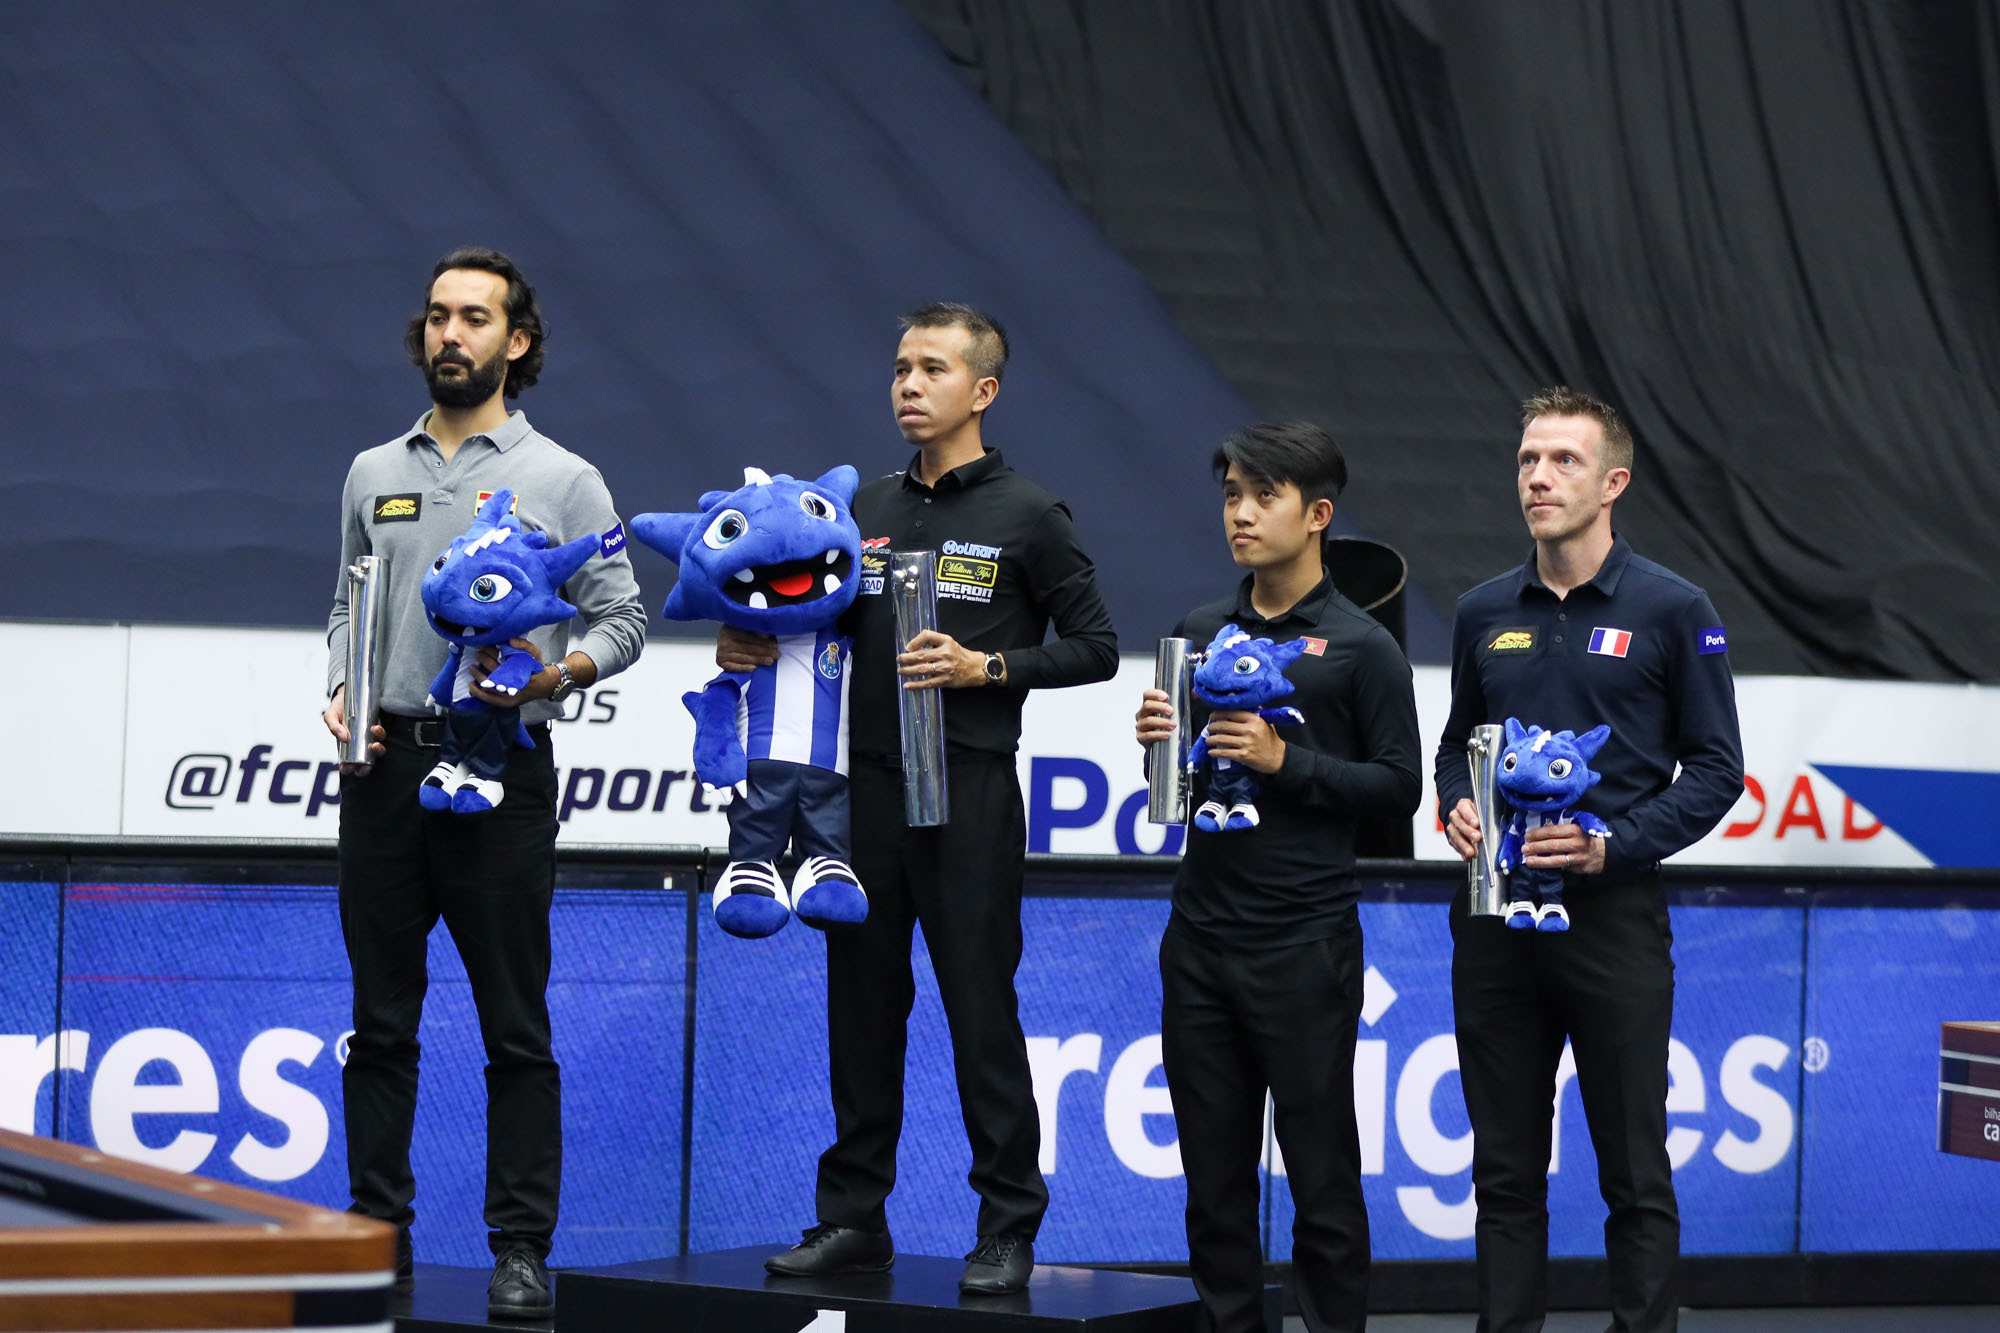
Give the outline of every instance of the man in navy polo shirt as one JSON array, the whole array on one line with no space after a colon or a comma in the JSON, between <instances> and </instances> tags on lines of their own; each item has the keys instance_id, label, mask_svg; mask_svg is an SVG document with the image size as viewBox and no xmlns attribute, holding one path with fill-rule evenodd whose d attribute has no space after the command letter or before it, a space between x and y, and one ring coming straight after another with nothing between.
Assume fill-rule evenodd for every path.
<instances>
[{"instance_id":1,"label":"man in navy polo shirt","mask_svg":"<svg viewBox=\"0 0 2000 1333\"><path fill-rule=\"evenodd\" d=\"M1452 909L1454 1010L1463 1092L1473 1131L1479 1333L1534 1333L1546 1312L1547 1184L1555 1077L1565 1040L1570 1044L1605 1201L1614 1331L1652 1333L1677 1326L1679 1221L1665 1139L1666 1062L1674 993L1670 925L1658 870L1660 860L1696 842L1719 822L1743 790L1741 747L1723 624L1703 590L1633 551L1612 529L1612 506L1631 481L1632 438L1611 406L1567 388L1552 388L1525 402L1516 485L1536 550L1524 565L1474 588L1459 600L1454 626L1451 710L1436 754L1436 782L1450 844L1468 860L1484 835L1471 800L1465 744L1472 727L1509 718L1555 730L1611 725L1611 737L1593 762L1604 777L1580 803L1609 826L1609 837L1589 838L1572 822L1528 831L1523 864L1562 871L1571 927L1563 933L1509 930L1501 917L1470 918L1462 897Z\"/></svg>"}]
</instances>

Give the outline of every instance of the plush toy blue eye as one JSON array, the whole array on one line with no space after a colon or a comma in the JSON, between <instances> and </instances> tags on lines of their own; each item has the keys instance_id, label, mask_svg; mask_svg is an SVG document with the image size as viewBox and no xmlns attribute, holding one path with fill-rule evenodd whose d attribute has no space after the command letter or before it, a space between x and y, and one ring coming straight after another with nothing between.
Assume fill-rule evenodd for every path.
<instances>
[{"instance_id":1,"label":"plush toy blue eye","mask_svg":"<svg viewBox=\"0 0 2000 1333\"><path fill-rule=\"evenodd\" d=\"M483 603L488 603L501 600L512 592L512 583L501 575L487 574L475 579L468 590L473 600Z\"/></svg>"},{"instance_id":2,"label":"plush toy blue eye","mask_svg":"<svg viewBox=\"0 0 2000 1333\"><path fill-rule=\"evenodd\" d=\"M1504 756L1502 763L1502 768L1508 772L1514 772L1518 766L1518 756L1513 753L1509 753Z\"/></svg>"},{"instance_id":3,"label":"plush toy blue eye","mask_svg":"<svg viewBox=\"0 0 2000 1333\"><path fill-rule=\"evenodd\" d=\"M1557 779L1564 779L1571 773L1572 764L1566 759L1559 758L1552 761L1549 767L1550 776Z\"/></svg>"},{"instance_id":4,"label":"plush toy blue eye","mask_svg":"<svg viewBox=\"0 0 2000 1333\"><path fill-rule=\"evenodd\" d=\"M722 549L745 535L748 530L748 519L738 510L730 509L724 511L715 518L703 535L703 543L712 549Z\"/></svg>"},{"instance_id":5,"label":"plush toy blue eye","mask_svg":"<svg viewBox=\"0 0 2000 1333\"><path fill-rule=\"evenodd\" d=\"M1238 659L1233 668L1236 673L1242 675L1252 674L1260 668L1261 664L1257 659L1249 657L1243 657Z\"/></svg>"},{"instance_id":6,"label":"plush toy blue eye","mask_svg":"<svg viewBox=\"0 0 2000 1333\"><path fill-rule=\"evenodd\" d=\"M802 510L814 518L831 521L834 516L833 508L826 500L814 493L807 491L801 493L799 500Z\"/></svg>"}]
</instances>

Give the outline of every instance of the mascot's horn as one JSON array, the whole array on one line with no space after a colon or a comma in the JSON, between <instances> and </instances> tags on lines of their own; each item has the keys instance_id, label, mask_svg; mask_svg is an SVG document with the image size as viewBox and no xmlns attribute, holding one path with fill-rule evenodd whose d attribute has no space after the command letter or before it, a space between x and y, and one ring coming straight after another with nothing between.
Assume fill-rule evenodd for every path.
<instances>
[{"instance_id":1,"label":"mascot's horn","mask_svg":"<svg viewBox=\"0 0 2000 1333\"><path fill-rule=\"evenodd\" d=\"M757 485L762 486L772 484L772 478L761 469L747 465L744 470L744 480L746 485Z\"/></svg>"}]
</instances>

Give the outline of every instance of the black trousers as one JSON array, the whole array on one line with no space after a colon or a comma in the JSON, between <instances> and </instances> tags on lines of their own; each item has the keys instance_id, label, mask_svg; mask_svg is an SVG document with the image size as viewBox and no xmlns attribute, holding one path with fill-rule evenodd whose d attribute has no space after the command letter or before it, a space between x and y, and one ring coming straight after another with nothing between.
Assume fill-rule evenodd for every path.
<instances>
[{"instance_id":1,"label":"black trousers","mask_svg":"<svg viewBox=\"0 0 2000 1333\"><path fill-rule=\"evenodd\" d=\"M505 773L505 798L495 810L470 816L426 811L418 803L417 788L439 753L396 734L369 776L343 779L339 839L339 895L342 929L354 980L353 1035L342 1081L350 1186L355 1211L408 1227L416 1186L408 1159L417 1099L420 1015L427 988L427 938L442 917L466 968L487 1057L487 1155L485 1217L494 1253L518 1244L547 1255L557 1216L561 1150L560 1089L545 994L551 963L549 917L553 891L556 783L548 727L529 729L537 748L514 750Z\"/></svg>"},{"instance_id":2,"label":"black trousers","mask_svg":"<svg viewBox=\"0 0 2000 1333\"><path fill-rule=\"evenodd\" d=\"M1565 934L1508 930L1501 918L1470 918L1462 899L1453 907L1453 999L1462 1088L1474 1135L1473 1179L1477 1198L1476 1249L1481 1333L1534 1333L1542 1328L1547 1301L1547 1166L1550 1159L1555 1076L1565 1039L1570 1043L1608 1215L1604 1227L1615 1333L1659 1333L1678 1327L1679 1219L1666 1143L1666 1067L1674 985L1669 918L1658 878L1598 884L1577 876L1564 897L1572 922Z\"/></svg>"},{"instance_id":3,"label":"black trousers","mask_svg":"<svg viewBox=\"0 0 2000 1333\"><path fill-rule=\"evenodd\" d=\"M1186 1222L1192 1275L1210 1327L1230 1333L1264 1330L1258 1170L1263 1141L1266 1090L1295 1206L1292 1264L1297 1302L1309 1330L1362 1330L1366 1323L1370 1247L1353 1092L1353 1060L1363 993L1362 940L1357 920L1337 936L1270 951L1217 948L1170 923L1161 944L1163 1054L1187 1186Z\"/></svg>"},{"instance_id":4,"label":"black trousers","mask_svg":"<svg viewBox=\"0 0 2000 1333\"><path fill-rule=\"evenodd\" d=\"M885 1202L893 1187L902 1119L907 1020L914 998L911 952L913 928L921 922L951 1036L957 1087L972 1160L968 1181L980 1197L977 1234L1035 1236L1047 1207L1048 1194L1038 1166L1039 1119L1013 982L1023 949L1020 916L1025 854L1025 820L1013 757L954 754L949 758L949 820L940 828L914 829L905 825L901 769L857 759L851 770L853 868L869 897L866 922L827 930L830 1074L836 1138L820 1159L816 1204L820 1221L873 1230L886 1228Z\"/></svg>"}]
</instances>

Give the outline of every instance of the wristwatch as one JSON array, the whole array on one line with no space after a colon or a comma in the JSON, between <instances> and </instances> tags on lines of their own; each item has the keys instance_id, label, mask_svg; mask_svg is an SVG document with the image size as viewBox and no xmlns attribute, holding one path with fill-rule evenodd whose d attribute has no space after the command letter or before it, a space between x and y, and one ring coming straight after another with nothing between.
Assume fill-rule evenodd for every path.
<instances>
[{"instance_id":1,"label":"wristwatch","mask_svg":"<svg viewBox=\"0 0 2000 1333\"><path fill-rule=\"evenodd\" d=\"M562 702L575 687L576 682L571 671L563 660L553 664L559 678L557 684L548 697L551 702Z\"/></svg>"},{"instance_id":2,"label":"wristwatch","mask_svg":"<svg viewBox=\"0 0 2000 1333\"><path fill-rule=\"evenodd\" d=\"M989 652L985 654L984 669L985 680L988 685L996 686L1004 683L1006 671L1002 655L996 652Z\"/></svg>"}]
</instances>

